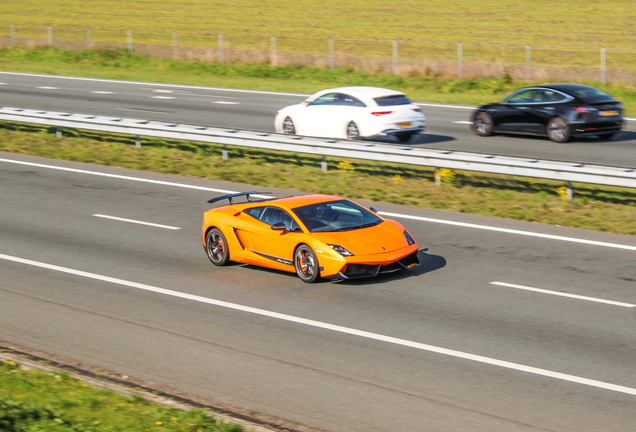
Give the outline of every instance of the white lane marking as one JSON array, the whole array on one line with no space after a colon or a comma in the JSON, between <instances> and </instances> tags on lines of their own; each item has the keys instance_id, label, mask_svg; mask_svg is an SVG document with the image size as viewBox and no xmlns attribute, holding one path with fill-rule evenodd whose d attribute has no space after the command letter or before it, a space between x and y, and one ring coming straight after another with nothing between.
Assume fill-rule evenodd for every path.
<instances>
[{"instance_id":1,"label":"white lane marking","mask_svg":"<svg viewBox=\"0 0 636 432\"><path fill-rule=\"evenodd\" d=\"M0 85L6 85L6 83L0 82Z\"/></svg>"},{"instance_id":2,"label":"white lane marking","mask_svg":"<svg viewBox=\"0 0 636 432\"><path fill-rule=\"evenodd\" d=\"M401 218L416 220L427 222L444 224L499 232L534 237L591 245L598 246L636 251L636 246L624 245L620 244L596 241L569 237L545 234L497 227L479 225L475 224L451 221L424 217L385 212L379 212L380 215Z\"/></svg>"},{"instance_id":3,"label":"white lane marking","mask_svg":"<svg viewBox=\"0 0 636 432\"><path fill-rule=\"evenodd\" d=\"M114 94L114 92L108 91L93 91L90 93L99 94Z\"/></svg>"},{"instance_id":4,"label":"white lane marking","mask_svg":"<svg viewBox=\"0 0 636 432\"><path fill-rule=\"evenodd\" d=\"M636 304L632 304L596 298L560 292L513 284L501 282L494 281L489 284L524 290L565 297L601 303L617 306L626 307L631 308L636 307Z\"/></svg>"},{"instance_id":5,"label":"white lane marking","mask_svg":"<svg viewBox=\"0 0 636 432\"><path fill-rule=\"evenodd\" d=\"M172 112L161 111L151 110L138 109L128 108L115 108L118 110L130 111L137 112L155 113L162 114L172 114Z\"/></svg>"},{"instance_id":6,"label":"white lane marking","mask_svg":"<svg viewBox=\"0 0 636 432\"><path fill-rule=\"evenodd\" d=\"M149 85L157 87L176 88L183 88L232 92L258 94L266 94L270 95L307 97L309 95L303 94L299 94L279 92L238 89L218 88L212 87L196 86L173 84L142 82L105 79L62 76L12 72L0 71L0 74L8 75L25 76L44 78L85 81L94 82L102 82L135 85Z\"/></svg>"},{"instance_id":7,"label":"white lane marking","mask_svg":"<svg viewBox=\"0 0 636 432\"><path fill-rule=\"evenodd\" d=\"M632 121L636 121L636 118L624 118L625 120Z\"/></svg>"},{"instance_id":8,"label":"white lane marking","mask_svg":"<svg viewBox=\"0 0 636 432\"><path fill-rule=\"evenodd\" d=\"M153 96L150 98L159 99L175 99L175 97L169 96Z\"/></svg>"},{"instance_id":9,"label":"white lane marking","mask_svg":"<svg viewBox=\"0 0 636 432\"><path fill-rule=\"evenodd\" d=\"M40 86L36 88L41 89L45 89L49 90L60 89L57 87L44 86Z\"/></svg>"},{"instance_id":10,"label":"white lane marking","mask_svg":"<svg viewBox=\"0 0 636 432\"><path fill-rule=\"evenodd\" d=\"M247 306L199 296L143 284L54 265L7 255L0 254L0 259L73 275L174 297L212 305L299 324L392 344L490 365L589 386L636 396L636 388L628 387L549 370L506 361L416 342L403 339L332 324Z\"/></svg>"},{"instance_id":11,"label":"white lane marking","mask_svg":"<svg viewBox=\"0 0 636 432\"><path fill-rule=\"evenodd\" d=\"M452 123L459 124L465 124L470 125L474 123L470 121L455 121Z\"/></svg>"},{"instance_id":12,"label":"white lane marking","mask_svg":"<svg viewBox=\"0 0 636 432\"><path fill-rule=\"evenodd\" d=\"M459 222L416 216L385 212L380 212L381 215L422 221L427 222L445 224L492 231L550 239L606 247L636 251L636 246L625 245L560 236L524 231ZM57 166L0 158L0 162L3 162L63 171L134 181L191 189L202 190L229 194L238 192L225 190L172 182L153 180L137 177L126 176ZM275 197L267 195L251 195L254 197L262 199L271 199Z\"/></svg>"},{"instance_id":13,"label":"white lane marking","mask_svg":"<svg viewBox=\"0 0 636 432\"><path fill-rule=\"evenodd\" d=\"M160 93L173 93L173 91L171 90L157 89L153 89L153 92Z\"/></svg>"},{"instance_id":14,"label":"white lane marking","mask_svg":"<svg viewBox=\"0 0 636 432\"><path fill-rule=\"evenodd\" d=\"M147 222L129 219L112 216L99 214L93 214L94 217L109 219L119 221L137 224L166 229L173 230L179 230L182 228L171 226L158 224Z\"/></svg>"},{"instance_id":15,"label":"white lane marking","mask_svg":"<svg viewBox=\"0 0 636 432\"><path fill-rule=\"evenodd\" d=\"M220 104L225 104L229 105L240 104L239 102L227 101L215 101L211 103Z\"/></svg>"},{"instance_id":16,"label":"white lane marking","mask_svg":"<svg viewBox=\"0 0 636 432\"><path fill-rule=\"evenodd\" d=\"M469 106L451 105L442 104L428 103L416 103L417 105L424 106L438 107L443 108L464 109L476 109L476 107Z\"/></svg>"},{"instance_id":17,"label":"white lane marking","mask_svg":"<svg viewBox=\"0 0 636 432\"><path fill-rule=\"evenodd\" d=\"M164 181L154 180L143 178L112 174L79 169L69 168L43 164L5 159L0 157L0 162L12 163L14 164L44 168L62 171L113 178L161 185L179 187L189 189L199 190L222 193L229 194L237 193L237 191L232 191L199 186ZM253 197L264 199L271 199L275 197L268 195L250 195Z\"/></svg>"}]
</instances>

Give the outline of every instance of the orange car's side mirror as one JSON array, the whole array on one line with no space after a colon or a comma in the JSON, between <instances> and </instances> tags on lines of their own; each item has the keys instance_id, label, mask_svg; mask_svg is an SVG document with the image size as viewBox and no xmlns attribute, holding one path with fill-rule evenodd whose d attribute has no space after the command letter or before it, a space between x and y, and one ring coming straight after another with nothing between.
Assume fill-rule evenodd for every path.
<instances>
[{"instance_id":1,"label":"orange car's side mirror","mask_svg":"<svg viewBox=\"0 0 636 432\"><path fill-rule=\"evenodd\" d=\"M281 222L279 222L272 225L271 224L271 229L274 230L280 231L284 231L286 230L286 226L285 223Z\"/></svg>"}]
</instances>

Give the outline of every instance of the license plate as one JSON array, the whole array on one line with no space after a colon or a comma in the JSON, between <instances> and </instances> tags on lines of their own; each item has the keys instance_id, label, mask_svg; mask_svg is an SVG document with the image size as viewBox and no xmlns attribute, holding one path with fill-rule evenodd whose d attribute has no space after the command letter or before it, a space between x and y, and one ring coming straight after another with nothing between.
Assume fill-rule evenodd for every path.
<instances>
[{"instance_id":1,"label":"license plate","mask_svg":"<svg viewBox=\"0 0 636 432\"><path fill-rule=\"evenodd\" d=\"M398 123L398 125L400 128L404 128L409 127L411 126L411 122L401 122L403 123Z\"/></svg>"},{"instance_id":2,"label":"license plate","mask_svg":"<svg viewBox=\"0 0 636 432\"><path fill-rule=\"evenodd\" d=\"M609 110L605 111L600 111L600 115L603 116L616 116L619 114L618 111L614 110Z\"/></svg>"}]
</instances>

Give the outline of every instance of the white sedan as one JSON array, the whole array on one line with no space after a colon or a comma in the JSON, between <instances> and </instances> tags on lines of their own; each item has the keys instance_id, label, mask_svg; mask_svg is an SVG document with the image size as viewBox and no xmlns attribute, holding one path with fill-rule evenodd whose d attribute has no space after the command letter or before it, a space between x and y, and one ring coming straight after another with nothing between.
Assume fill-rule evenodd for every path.
<instances>
[{"instance_id":1,"label":"white sedan","mask_svg":"<svg viewBox=\"0 0 636 432\"><path fill-rule=\"evenodd\" d=\"M285 107L278 112L275 119L275 132L318 137L356 139L378 136L395 136L399 141L406 142L414 135L425 130L425 117L420 107L409 100L402 92L381 88L361 87L346 87L324 90L312 95L302 103Z\"/></svg>"}]
</instances>

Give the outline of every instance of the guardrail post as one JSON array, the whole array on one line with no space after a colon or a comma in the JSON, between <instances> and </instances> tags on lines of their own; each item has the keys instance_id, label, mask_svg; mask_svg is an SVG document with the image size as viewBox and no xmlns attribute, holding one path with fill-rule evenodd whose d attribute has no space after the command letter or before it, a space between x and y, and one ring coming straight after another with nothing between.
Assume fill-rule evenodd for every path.
<instances>
[{"instance_id":1,"label":"guardrail post","mask_svg":"<svg viewBox=\"0 0 636 432\"><path fill-rule=\"evenodd\" d=\"M141 143L140 136L136 135L138 136L135 136L135 147L137 148L141 148Z\"/></svg>"},{"instance_id":2,"label":"guardrail post","mask_svg":"<svg viewBox=\"0 0 636 432\"><path fill-rule=\"evenodd\" d=\"M321 165L321 169L323 172L327 172L328 170L328 166L327 159L325 155L322 156Z\"/></svg>"},{"instance_id":3,"label":"guardrail post","mask_svg":"<svg viewBox=\"0 0 636 432\"><path fill-rule=\"evenodd\" d=\"M131 30L127 30L127 48L129 52L132 52L133 50L133 45L132 32Z\"/></svg>"},{"instance_id":4,"label":"guardrail post","mask_svg":"<svg viewBox=\"0 0 636 432\"><path fill-rule=\"evenodd\" d=\"M178 59L178 45L177 34L176 32L172 32L172 36L173 54L173 60L177 61Z\"/></svg>"},{"instance_id":5,"label":"guardrail post","mask_svg":"<svg viewBox=\"0 0 636 432\"><path fill-rule=\"evenodd\" d=\"M222 158L223 160L227 160L228 158L228 152L227 145L224 145L222 151Z\"/></svg>"},{"instance_id":6,"label":"guardrail post","mask_svg":"<svg viewBox=\"0 0 636 432\"><path fill-rule=\"evenodd\" d=\"M271 36L271 57L270 62L271 66L276 66L277 62L277 55L276 38L275 36Z\"/></svg>"},{"instance_id":7,"label":"guardrail post","mask_svg":"<svg viewBox=\"0 0 636 432\"><path fill-rule=\"evenodd\" d=\"M601 49L600 47L601 67L601 82L604 86L606 83L606 50L603 46Z\"/></svg>"},{"instance_id":8,"label":"guardrail post","mask_svg":"<svg viewBox=\"0 0 636 432\"><path fill-rule=\"evenodd\" d=\"M89 28L86 29L87 47L90 49L93 45L92 40L92 36L91 29Z\"/></svg>"},{"instance_id":9,"label":"guardrail post","mask_svg":"<svg viewBox=\"0 0 636 432\"><path fill-rule=\"evenodd\" d=\"M220 63L224 63L225 62L224 53L224 41L223 34L218 34L218 43L219 57L219 61Z\"/></svg>"},{"instance_id":10,"label":"guardrail post","mask_svg":"<svg viewBox=\"0 0 636 432\"><path fill-rule=\"evenodd\" d=\"M15 25L10 25L10 33L11 45L14 46L15 46L16 42L16 30Z\"/></svg>"},{"instance_id":11,"label":"guardrail post","mask_svg":"<svg viewBox=\"0 0 636 432\"><path fill-rule=\"evenodd\" d=\"M53 46L53 29L51 26L47 26L47 43L49 47L49 48Z\"/></svg>"},{"instance_id":12,"label":"guardrail post","mask_svg":"<svg viewBox=\"0 0 636 432\"><path fill-rule=\"evenodd\" d=\"M439 170L436 170L434 174L435 184L437 186L441 186L441 176L439 172Z\"/></svg>"},{"instance_id":13,"label":"guardrail post","mask_svg":"<svg viewBox=\"0 0 636 432\"><path fill-rule=\"evenodd\" d=\"M393 74L396 75L398 74L398 41L394 40L393 41L393 66L392 71L393 69Z\"/></svg>"},{"instance_id":14,"label":"guardrail post","mask_svg":"<svg viewBox=\"0 0 636 432\"><path fill-rule=\"evenodd\" d=\"M573 187L571 182L569 180L567 183L567 190L566 197L567 201L571 201L573 198Z\"/></svg>"},{"instance_id":15,"label":"guardrail post","mask_svg":"<svg viewBox=\"0 0 636 432\"><path fill-rule=\"evenodd\" d=\"M57 128L56 126L56 138L61 138L62 136L62 128L58 126Z\"/></svg>"},{"instance_id":16,"label":"guardrail post","mask_svg":"<svg viewBox=\"0 0 636 432\"><path fill-rule=\"evenodd\" d=\"M329 38L329 65L330 69L334 69L335 68L334 49L334 42L333 38Z\"/></svg>"},{"instance_id":17,"label":"guardrail post","mask_svg":"<svg viewBox=\"0 0 636 432\"><path fill-rule=\"evenodd\" d=\"M459 79L463 79L463 45L461 42L457 44L457 75Z\"/></svg>"},{"instance_id":18,"label":"guardrail post","mask_svg":"<svg viewBox=\"0 0 636 432\"><path fill-rule=\"evenodd\" d=\"M529 83L532 79L531 58L531 47L530 45L526 45L526 79Z\"/></svg>"}]
</instances>

